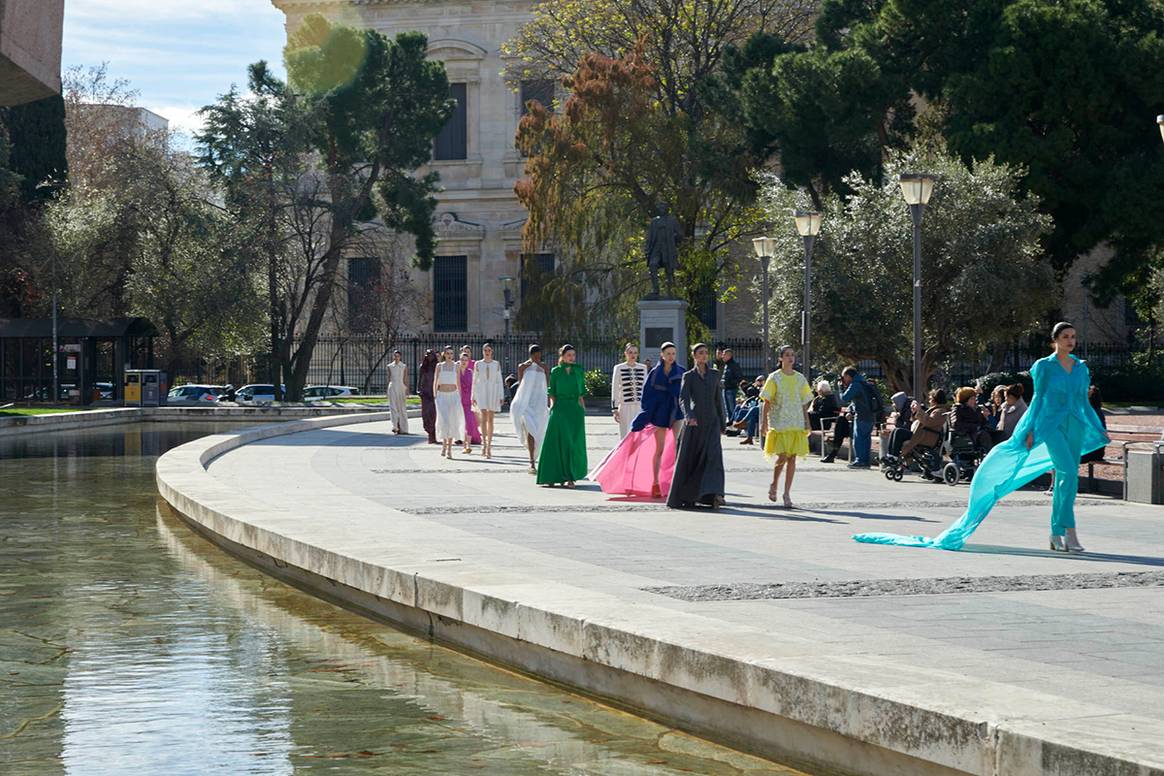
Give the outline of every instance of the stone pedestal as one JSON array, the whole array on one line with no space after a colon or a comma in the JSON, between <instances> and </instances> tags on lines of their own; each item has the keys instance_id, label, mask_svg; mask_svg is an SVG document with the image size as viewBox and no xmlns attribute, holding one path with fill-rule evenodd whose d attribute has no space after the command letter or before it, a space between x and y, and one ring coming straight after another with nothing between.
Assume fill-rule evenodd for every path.
<instances>
[{"instance_id":1,"label":"stone pedestal","mask_svg":"<svg viewBox=\"0 0 1164 776\"><path fill-rule=\"evenodd\" d=\"M638 306L640 313L640 350L642 359L650 359L653 364L657 363L659 346L664 342L669 341L675 344L677 351L676 356L678 363L688 366L691 359L687 347L685 321L687 305L685 301L673 299L652 299L639 301Z\"/></svg>"}]
</instances>

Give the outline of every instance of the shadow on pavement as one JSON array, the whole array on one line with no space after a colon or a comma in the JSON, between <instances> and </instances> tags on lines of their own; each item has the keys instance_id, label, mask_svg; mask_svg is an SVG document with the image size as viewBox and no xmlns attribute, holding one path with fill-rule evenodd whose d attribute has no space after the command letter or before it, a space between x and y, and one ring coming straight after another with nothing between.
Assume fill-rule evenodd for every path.
<instances>
[{"instance_id":1,"label":"shadow on pavement","mask_svg":"<svg viewBox=\"0 0 1164 776\"><path fill-rule=\"evenodd\" d=\"M756 505L746 509L729 505L719 508L718 513L724 515L734 515L752 517L768 520L781 520L797 522L812 522L838 524L842 524L844 521L812 516L801 511L795 510L788 510L781 506L766 506Z\"/></svg>"},{"instance_id":2,"label":"shadow on pavement","mask_svg":"<svg viewBox=\"0 0 1164 776\"><path fill-rule=\"evenodd\" d=\"M1049 550L1037 549L1026 547L1018 547L991 545L967 544L959 551L970 553L992 554L1025 557L1049 557L1082 561L1116 563L1164 567L1164 557L1129 555L1092 552L1066 554Z\"/></svg>"},{"instance_id":3,"label":"shadow on pavement","mask_svg":"<svg viewBox=\"0 0 1164 776\"><path fill-rule=\"evenodd\" d=\"M846 511L822 509L810 509L815 513L831 515L841 517L848 517L871 520L902 521L908 521L930 523L937 523L941 521L916 516L883 514L852 511Z\"/></svg>"}]
</instances>

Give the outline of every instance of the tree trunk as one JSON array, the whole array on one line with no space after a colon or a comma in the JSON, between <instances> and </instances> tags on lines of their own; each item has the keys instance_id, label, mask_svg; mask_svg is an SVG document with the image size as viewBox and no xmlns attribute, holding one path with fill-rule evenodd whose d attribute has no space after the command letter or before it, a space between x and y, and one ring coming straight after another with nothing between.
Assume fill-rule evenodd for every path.
<instances>
[{"instance_id":1,"label":"tree trunk","mask_svg":"<svg viewBox=\"0 0 1164 776\"><path fill-rule=\"evenodd\" d=\"M325 256L323 264L323 271L312 302L311 311L303 334L291 360L292 364L287 377L287 401L301 401L304 387L312 356L327 310L330 305L340 261L346 241L347 229L351 218L342 220L333 220L331 229L329 250Z\"/></svg>"}]
</instances>

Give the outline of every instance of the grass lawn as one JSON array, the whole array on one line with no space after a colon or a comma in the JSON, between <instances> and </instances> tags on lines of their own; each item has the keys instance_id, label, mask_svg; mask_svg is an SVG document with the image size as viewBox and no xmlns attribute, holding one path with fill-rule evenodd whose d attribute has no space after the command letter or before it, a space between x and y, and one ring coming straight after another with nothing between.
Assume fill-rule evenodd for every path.
<instances>
[{"instance_id":1,"label":"grass lawn","mask_svg":"<svg viewBox=\"0 0 1164 776\"><path fill-rule=\"evenodd\" d=\"M374 406L383 405L387 405L387 397L377 396L375 397L345 397L330 400L338 404L358 404ZM408 406L420 406L420 396L408 396L406 401Z\"/></svg>"},{"instance_id":2,"label":"grass lawn","mask_svg":"<svg viewBox=\"0 0 1164 776\"><path fill-rule=\"evenodd\" d=\"M25 416L51 414L66 413L70 412L85 411L81 408L9 408L5 409L0 409L0 417L7 416Z\"/></svg>"}]
</instances>

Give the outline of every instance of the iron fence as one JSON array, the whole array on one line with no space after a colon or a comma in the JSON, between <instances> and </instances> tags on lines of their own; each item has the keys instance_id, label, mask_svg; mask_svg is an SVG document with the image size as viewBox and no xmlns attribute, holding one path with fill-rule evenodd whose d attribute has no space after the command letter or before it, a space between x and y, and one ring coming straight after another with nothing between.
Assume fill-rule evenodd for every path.
<instances>
[{"instance_id":1,"label":"iron fence","mask_svg":"<svg viewBox=\"0 0 1164 776\"><path fill-rule=\"evenodd\" d=\"M400 350L404 361L410 368L411 389L415 391L419 364L427 348L437 351L450 344L457 350L466 345L471 346L475 358L479 358L483 344L490 341L506 375L515 372L518 365L527 358L529 345L537 343L542 346L548 363L554 363L556 350L561 343L542 341L535 335L523 334L495 337L465 334L430 333L397 338L394 342L378 337L319 337L313 353L307 376L307 384L349 385L368 395L386 392L386 368L393 350ZM1040 343L1022 343L1008 348L993 359L987 352L976 358L951 358L940 365L932 382L948 387L969 384L975 378L992 371L1019 372L1028 370L1033 362L1050 352ZM265 358L253 359L238 358L226 363L218 363L202 368L181 369L176 373L187 381L220 380L226 377L238 384L255 379L265 379ZM587 370L599 369L607 373L621 360L625 340L604 337L573 340L579 362ZM715 342L732 348L734 358L747 378L766 372L764 348L760 338L735 338ZM1079 354L1097 374L1129 364L1133 351L1116 345L1092 345L1080 348ZM856 365L866 376L883 380L884 374L878 362L864 359ZM841 361L823 362L817 359L813 371L832 374L842 366ZM643 361L654 362L658 354L643 351L640 356ZM680 362L686 364L689 359L681 354Z\"/></svg>"}]
</instances>

